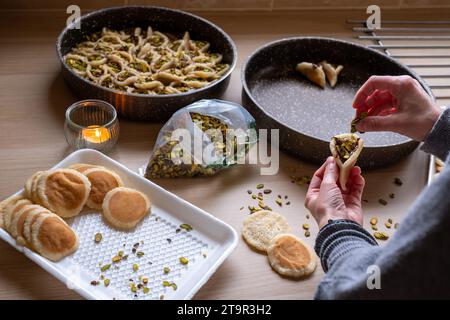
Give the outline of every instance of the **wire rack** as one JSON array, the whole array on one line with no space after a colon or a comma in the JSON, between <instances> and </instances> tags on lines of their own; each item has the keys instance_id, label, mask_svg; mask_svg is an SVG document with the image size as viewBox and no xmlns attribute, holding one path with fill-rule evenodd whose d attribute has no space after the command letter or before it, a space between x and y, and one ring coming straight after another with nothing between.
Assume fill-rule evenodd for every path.
<instances>
[{"instance_id":1,"label":"wire rack","mask_svg":"<svg viewBox=\"0 0 450 320\"><path fill-rule=\"evenodd\" d=\"M347 20L347 24L351 25L356 38L365 43L367 47L378 50L393 58L398 60L413 69L428 85L433 92L438 104L443 105L450 104L450 20L382 20L382 28L374 30L367 27L365 20ZM429 161L428 184L430 184L435 176L436 166L435 158L431 156Z\"/></svg>"}]
</instances>

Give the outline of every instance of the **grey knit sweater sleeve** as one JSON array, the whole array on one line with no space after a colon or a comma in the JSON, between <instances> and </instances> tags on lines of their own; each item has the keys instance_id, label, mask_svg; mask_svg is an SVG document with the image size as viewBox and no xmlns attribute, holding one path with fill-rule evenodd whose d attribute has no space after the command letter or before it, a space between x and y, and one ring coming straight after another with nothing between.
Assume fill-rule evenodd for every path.
<instances>
[{"instance_id":1,"label":"grey knit sweater sleeve","mask_svg":"<svg viewBox=\"0 0 450 320\"><path fill-rule=\"evenodd\" d=\"M434 183L423 191L413 204L408 214L395 234L384 247L378 246L370 234L357 224L347 220L339 220L331 221L321 229L316 240L315 250L321 260L323 268L327 273L319 286L315 296L316 299L365 299L450 298L450 155L450 109L447 108L442 114L430 133L422 147L424 151L429 152L443 159L447 159L445 167Z\"/></svg>"}]
</instances>

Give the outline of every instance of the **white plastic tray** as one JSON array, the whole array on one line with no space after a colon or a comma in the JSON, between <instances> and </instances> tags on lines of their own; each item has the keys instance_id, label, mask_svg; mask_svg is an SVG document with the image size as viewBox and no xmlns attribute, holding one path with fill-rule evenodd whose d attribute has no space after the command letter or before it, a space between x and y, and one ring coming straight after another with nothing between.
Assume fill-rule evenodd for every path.
<instances>
[{"instance_id":1,"label":"white plastic tray","mask_svg":"<svg viewBox=\"0 0 450 320\"><path fill-rule=\"evenodd\" d=\"M100 213L93 211L87 211L68 221L80 238L80 246L76 253L56 263L48 260L28 249L17 244L4 229L0 229L0 237L78 293L89 299L160 299L163 294L165 299L190 299L212 275L237 245L238 237L233 228L206 212L131 171L119 163L97 151L84 149L74 152L52 168L62 168L77 163L88 163L100 165L110 168L119 174L127 187L135 188L148 195L152 203L152 213L148 216L132 231L120 231L112 228L103 221ZM131 278L137 285L139 276L147 277L150 291L147 295L138 289L137 298L130 288ZM121 250L128 255L128 259L112 265L110 269L102 273L99 267L111 263L111 258ZM193 231L175 232L183 222L193 226ZM140 258L131 252L134 244L143 241L137 250L145 253ZM176 283L177 290L161 285L164 280ZM103 233L103 241L95 244L94 237L97 232ZM110 285L106 288L100 278L100 273L110 280ZM181 255L189 259L188 265L182 265L179 261ZM101 283L95 287L91 285L92 280L97 280ZM140 269L135 273L132 267L136 262ZM171 271L166 275L163 271L163 267L169 267Z\"/></svg>"}]
</instances>

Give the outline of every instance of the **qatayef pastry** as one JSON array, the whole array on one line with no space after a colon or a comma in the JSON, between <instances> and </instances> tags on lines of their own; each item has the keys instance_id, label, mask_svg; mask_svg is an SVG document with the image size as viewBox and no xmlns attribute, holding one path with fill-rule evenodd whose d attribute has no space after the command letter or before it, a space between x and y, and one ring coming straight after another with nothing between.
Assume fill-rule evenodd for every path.
<instances>
[{"instance_id":1,"label":"qatayef pastry","mask_svg":"<svg viewBox=\"0 0 450 320\"><path fill-rule=\"evenodd\" d=\"M291 234L279 234L272 239L268 247L267 253L270 264L275 271L280 274L289 277L298 278L309 275L316 269L317 261L314 251L304 242L302 240Z\"/></svg>"},{"instance_id":2,"label":"qatayef pastry","mask_svg":"<svg viewBox=\"0 0 450 320\"><path fill-rule=\"evenodd\" d=\"M343 66L341 65L336 66L336 67L330 64L326 61L323 61L319 64L322 66L325 73L327 79L331 87L335 87L338 77L339 73L343 70Z\"/></svg>"},{"instance_id":3,"label":"qatayef pastry","mask_svg":"<svg viewBox=\"0 0 450 320\"><path fill-rule=\"evenodd\" d=\"M307 62L303 62L298 64L297 63L296 70L297 71L301 73L308 79L322 88L324 88L326 84L325 74L322 66L312 63Z\"/></svg>"},{"instance_id":4,"label":"qatayef pastry","mask_svg":"<svg viewBox=\"0 0 450 320\"><path fill-rule=\"evenodd\" d=\"M340 173L339 180L342 190L346 191L346 185L351 170L354 166L363 148L363 141L358 135L354 134L341 134L335 136L331 139L330 146L330 150L334 158L336 158L336 162L340 169Z\"/></svg>"}]
</instances>

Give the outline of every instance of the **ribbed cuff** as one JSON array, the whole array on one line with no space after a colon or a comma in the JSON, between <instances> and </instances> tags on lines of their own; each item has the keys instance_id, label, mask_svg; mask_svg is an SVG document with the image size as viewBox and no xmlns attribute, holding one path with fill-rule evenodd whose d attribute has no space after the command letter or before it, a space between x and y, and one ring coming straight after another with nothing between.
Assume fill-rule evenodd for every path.
<instances>
[{"instance_id":1,"label":"ribbed cuff","mask_svg":"<svg viewBox=\"0 0 450 320\"><path fill-rule=\"evenodd\" d=\"M329 220L328 224L321 229L316 239L315 248L316 253L320 258L322 266L325 272L341 257L358 248L368 245L378 245L375 239L363 228L356 222L349 220Z\"/></svg>"},{"instance_id":2,"label":"ribbed cuff","mask_svg":"<svg viewBox=\"0 0 450 320\"><path fill-rule=\"evenodd\" d=\"M442 113L430 132L426 138L423 145L421 147L422 150L426 152L434 155L445 161L450 150L450 109L448 106Z\"/></svg>"}]
</instances>

